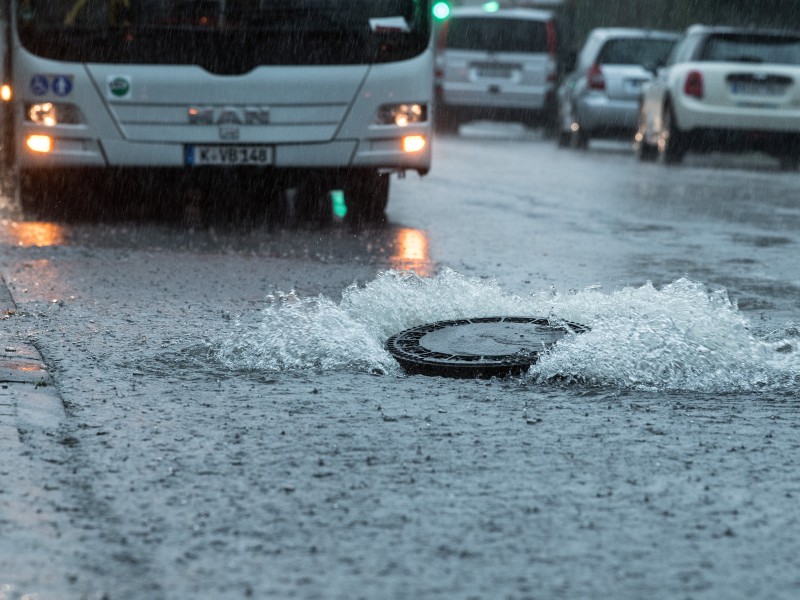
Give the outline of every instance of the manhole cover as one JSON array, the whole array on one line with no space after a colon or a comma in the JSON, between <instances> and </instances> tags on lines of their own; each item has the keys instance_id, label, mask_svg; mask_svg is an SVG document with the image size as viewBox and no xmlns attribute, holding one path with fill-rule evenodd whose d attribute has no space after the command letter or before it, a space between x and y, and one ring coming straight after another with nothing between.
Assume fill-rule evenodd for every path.
<instances>
[{"instance_id":1,"label":"manhole cover","mask_svg":"<svg viewBox=\"0 0 800 600\"><path fill-rule=\"evenodd\" d=\"M408 329L392 336L387 340L386 347L407 373L466 378L486 378L497 376L517 375L525 371L538 360L539 355L569 333L581 333L589 330L586 326L563 321L551 321L547 318L533 317L486 317L443 321Z\"/></svg>"}]
</instances>

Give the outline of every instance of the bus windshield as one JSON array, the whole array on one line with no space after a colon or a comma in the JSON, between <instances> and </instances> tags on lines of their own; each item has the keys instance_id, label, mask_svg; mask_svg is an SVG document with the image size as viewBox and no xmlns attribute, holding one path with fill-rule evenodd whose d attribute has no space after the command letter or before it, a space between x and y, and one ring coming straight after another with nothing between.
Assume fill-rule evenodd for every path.
<instances>
[{"instance_id":1,"label":"bus windshield","mask_svg":"<svg viewBox=\"0 0 800 600\"><path fill-rule=\"evenodd\" d=\"M83 63L168 64L195 64L217 74L234 74L247 72L260 65L364 64L402 60L418 55L428 47L430 36L430 19L427 0L19 0L16 23L22 45L32 53L46 58Z\"/></svg>"}]
</instances>

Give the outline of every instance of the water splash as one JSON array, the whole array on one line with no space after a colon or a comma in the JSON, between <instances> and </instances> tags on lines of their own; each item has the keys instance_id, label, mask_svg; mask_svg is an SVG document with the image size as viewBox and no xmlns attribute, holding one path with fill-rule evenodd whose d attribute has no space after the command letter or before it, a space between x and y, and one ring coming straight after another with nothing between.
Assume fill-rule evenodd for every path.
<instances>
[{"instance_id":1,"label":"water splash","mask_svg":"<svg viewBox=\"0 0 800 600\"><path fill-rule=\"evenodd\" d=\"M338 304L327 297L300 298L292 293L269 296L262 312L236 322L236 330L214 345L214 357L229 369L267 371L348 370L401 374L396 363L383 347L388 336L407 328L444 319L503 315L552 317L582 323L593 328L586 334L564 338L531 369L530 378L543 384L554 376L593 385L629 388L692 390L710 392L795 389L800 382L800 335L796 326L760 339L753 334L747 320L723 290L709 291L704 285L683 278L658 290L650 284L606 293L597 287L564 294L551 289L522 296L505 292L495 281L467 277L450 270L429 278L402 271L386 271L364 285L349 285Z\"/></svg>"},{"instance_id":2,"label":"water splash","mask_svg":"<svg viewBox=\"0 0 800 600\"><path fill-rule=\"evenodd\" d=\"M582 292L580 301L588 301L583 320L592 326L590 333L566 339L532 368L532 374L540 377L567 376L585 382L626 387L717 392L791 388L800 385L800 339L790 326L781 337L775 332L770 339L758 339L752 332L748 321L723 290L710 292L700 283L682 279L659 290L648 284L636 289L628 288L606 296L593 292Z\"/></svg>"}]
</instances>

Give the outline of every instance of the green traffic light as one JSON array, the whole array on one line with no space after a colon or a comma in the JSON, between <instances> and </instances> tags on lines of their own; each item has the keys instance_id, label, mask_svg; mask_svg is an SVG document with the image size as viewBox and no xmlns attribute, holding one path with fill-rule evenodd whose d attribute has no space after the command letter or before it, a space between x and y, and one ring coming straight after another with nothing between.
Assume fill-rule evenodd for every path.
<instances>
[{"instance_id":1,"label":"green traffic light","mask_svg":"<svg viewBox=\"0 0 800 600\"><path fill-rule=\"evenodd\" d=\"M449 16L450 12L450 7L448 3L443 1L435 3L432 8L432 13L435 18L441 20L445 19Z\"/></svg>"}]
</instances>

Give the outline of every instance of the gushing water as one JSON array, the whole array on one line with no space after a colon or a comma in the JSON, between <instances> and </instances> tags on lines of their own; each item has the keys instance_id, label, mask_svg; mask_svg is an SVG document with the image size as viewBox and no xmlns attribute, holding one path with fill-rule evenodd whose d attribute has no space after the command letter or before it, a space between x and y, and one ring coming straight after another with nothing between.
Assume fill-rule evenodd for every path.
<instances>
[{"instance_id":1,"label":"gushing water","mask_svg":"<svg viewBox=\"0 0 800 600\"><path fill-rule=\"evenodd\" d=\"M270 295L261 313L237 320L235 329L214 346L215 358L229 369L268 371L348 370L401 374L399 367L384 348L385 339L398 331L438 320L499 315L542 316L590 325L591 332L564 338L532 368L528 377L544 384L554 376L586 384L643 389L668 389L719 392L767 389L792 390L800 384L800 331L794 325L764 338L755 337L746 318L722 290L710 291L702 284L683 278L658 290L650 284L606 293L596 287L564 294L553 290L537 291L523 297L503 291L495 281L470 278L451 270L427 279L405 271L385 271L363 286L353 284L345 290L339 303L323 296L302 299L291 293Z\"/></svg>"}]
</instances>

